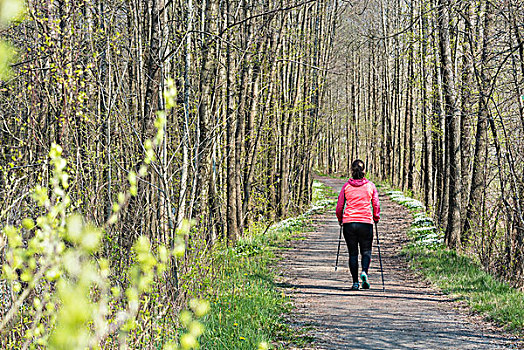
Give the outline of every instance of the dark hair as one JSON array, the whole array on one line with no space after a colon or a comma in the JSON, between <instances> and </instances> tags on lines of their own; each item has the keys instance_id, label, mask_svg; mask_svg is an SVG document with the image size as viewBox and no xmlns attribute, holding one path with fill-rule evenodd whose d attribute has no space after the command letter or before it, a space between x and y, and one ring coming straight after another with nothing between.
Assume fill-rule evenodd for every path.
<instances>
[{"instance_id":1,"label":"dark hair","mask_svg":"<svg viewBox=\"0 0 524 350\"><path fill-rule=\"evenodd\" d=\"M357 159L353 161L351 166L352 178L355 179L361 179L365 177L365 166L363 161L359 159Z\"/></svg>"}]
</instances>

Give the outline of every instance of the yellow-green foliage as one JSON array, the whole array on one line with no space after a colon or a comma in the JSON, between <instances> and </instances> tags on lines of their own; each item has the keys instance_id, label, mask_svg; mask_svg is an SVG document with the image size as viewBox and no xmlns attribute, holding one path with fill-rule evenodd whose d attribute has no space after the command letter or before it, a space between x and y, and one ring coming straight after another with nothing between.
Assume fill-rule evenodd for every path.
<instances>
[{"instance_id":1,"label":"yellow-green foliage","mask_svg":"<svg viewBox=\"0 0 524 350\"><path fill-rule=\"evenodd\" d=\"M169 343L164 346L164 350L183 350L196 349L200 347L198 339L204 332L204 327L202 323L197 320L204 316L209 312L210 306L208 300L194 299L189 302L190 310L185 310L180 313L179 319L181 324L186 330L186 332L180 336L180 343Z\"/></svg>"},{"instance_id":2,"label":"yellow-green foliage","mask_svg":"<svg viewBox=\"0 0 524 350\"><path fill-rule=\"evenodd\" d=\"M33 198L45 213L34 220L30 218L23 219L20 226L4 226L2 240L7 237L6 262L3 266L3 277L9 281L12 290L17 296L9 311L1 320L0 330L4 330L12 324L13 319L22 317L30 327L25 331L24 337L28 343L46 345L51 349L80 349L99 346L108 336L117 332L123 334L133 328L141 296L148 292L155 277L165 271L167 261L175 254L162 245L153 252L148 237L140 236L133 246L135 264L129 270L127 287L122 292L117 284L113 286L109 278L111 274L108 260L96 256L101 244L102 229L84 221L81 215L69 212L70 202L67 192L69 175L65 172L66 162L61 156L61 146L53 145L49 154L53 172L50 191L42 187L35 188ZM187 222L177 233L180 238L190 229ZM194 306L197 316L203 313L201 303ZM177 255L184 252L179 243L175 248ZM124 202L126 194L119 197L120 207ZM31 303L27 302L30 294L36 294ZM192 323L191 329L197 329L196 323ZM199 334L194 330L187 334ZM114 308L119 303L120 310ZM119 208L115 207L115 216Z\"/></svg>"},{"instance_id":3,"label":"yellow-green foliage","mask_svg":"<svg viewBox=\"0 0 524 350\"><path fill-rule=\"evenodd\" d=\"M8 311L0 320L0 332L17 335L0 340L1 348L37 347L41 346L51 349L80 349L104 347L106 340L111 337L113 345L116 338L121 347L126 347L126 337L136 327L141 304L155 281L166 269L169 262L184 255L185 248L184 239L190 228L189 222L184 222L176 233L176 237L172 250L160 245L154 250L147 236L139 236L132 249L134 263L127 272L125 287L110 281L111 271L109 261L99 256L103 232L118 221L119 214L131 196L137 195L137 174L130 172L128 176L129 187L127 193L119 193L112 209L112 214L103 228L95 226L73 211L68 193L69 179L66 160L62 156L62 148L54 143L49 153L52 176L48 187L38 186L34 188L32 196L41 215L35 218L24 218L19 225L5 225L0 236L0 247L4 247L6 260L2 268L2 278L6 278L13 300ZM167 349L194 349L199 347L198 338L204 331L204 326L197 320L209 311L209 303L204 300L191 300L190 305L191 310L180 313L180 324L187 330L179 338L179 343L174 341L163 345ZM154 148L162 142L165 122L165 117L160 113L155 123L158 131L154 139L145 143L145 159L138 175L146 176L148 166L155 158Z\"/></svg>"},{"instance_id":4,"label":"yellow-green foliage","mask_svg":"<svg viewBox=\"0 0 524 350\"><path fill-rule=\"evenodd\" d=\"M11 72L10 65L14 60L16 52L13 46L6 41L0 40L0 79L4 79L8 78ZM0 0L0 26L1 26L19 16L22 11L23 6L22 1L16 0Z\"/></svg>"}]
</instances>

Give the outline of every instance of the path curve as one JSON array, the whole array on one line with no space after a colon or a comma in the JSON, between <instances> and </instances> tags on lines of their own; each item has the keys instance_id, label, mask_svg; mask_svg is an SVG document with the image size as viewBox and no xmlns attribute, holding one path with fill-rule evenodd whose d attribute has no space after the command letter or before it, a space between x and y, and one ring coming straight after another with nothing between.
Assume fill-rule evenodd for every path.
<instances>
[{"instance_id":1,"label":"path curve","mask_svg":"<svg viewBox=\"0 0 524 350\"><path fill-rule=\"evenodd\" d=\"M406 209L390 200L381 193L381 222L379 226L386 292L382 291L377 249L373 249L373 259L369 273L371 285L371 290L350 291L347 248L342 244L338 271L334 272L339 227L333 210L314 218L315 231L307 234L307 239L296 241L293 249L284 254L283 266L285 278L282 284L285 292L292 294L296 309L291 321L298 326L312 327L311 333L316 339L314 343L309 345L308 349L511 349L518 348L505 334L493 329L477 316L467 315L457 309L460 305L430 286L419 277L414 276L399 253L402 245L407 242L406 233L410 216ZM339 192L345 180L319 178L323 182Z\"/></svg>"}]
</instances>

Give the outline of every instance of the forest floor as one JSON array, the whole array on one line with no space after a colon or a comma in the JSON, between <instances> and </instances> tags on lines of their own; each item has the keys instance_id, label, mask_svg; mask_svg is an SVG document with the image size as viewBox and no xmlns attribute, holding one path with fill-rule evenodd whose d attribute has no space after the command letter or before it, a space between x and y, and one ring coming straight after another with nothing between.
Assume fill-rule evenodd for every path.
<instances>
[{"instance_id":1,"label":"forest floor","mask_svg":"<svg viewBox=\"0 0 524 350\"><path fill-rule=\"evenodd\" d=\"M524 345L512 336L468 311L464 304L439 291L410 269L406 260L401 253L402 246L408 242L406 234L411 218L410 213L404 207L391 201L385 194L380 193L381 219L379 230L386 291L382 291L379 262L376 248L374 248L372 264L369 273L371 290L350 291L351 281L348 266L348 255L346 245L342 243L338 271L334 271L339 231L339 226L333 209L314 217L314 231L306 234L306 239L293 241L293 249L284 252L282 264L284 278L280 284L286 294L291 294L296 309L289 319L295 326L309 329L308 335L314 337L314 342L307 345L308 349L522 349ZM322 177L320 181L339 192L345 180Z\"/></svg>"}]
</instances>

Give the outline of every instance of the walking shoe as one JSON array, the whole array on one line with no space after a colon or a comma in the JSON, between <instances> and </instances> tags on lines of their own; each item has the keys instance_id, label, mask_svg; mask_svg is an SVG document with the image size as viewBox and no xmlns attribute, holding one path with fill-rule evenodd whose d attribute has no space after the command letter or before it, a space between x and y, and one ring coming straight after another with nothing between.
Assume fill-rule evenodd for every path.
<instances>
[{"instance_id":1,"label":"walking shoe","mask_svg":"<svg viewBox=\"0 0 524 350\"><path fill-rule=\"evenodd\" d=\"M360 283L357 282L353 283L353 284L351 288L351 290L359 290L359 284Z\"/></svg>"},{"instance_id":2,"label":"walking shoe","mask_svg":"<svg viewBox=\"0 0 524 350\"><path fill-rule=\"evenodd\" d=\"M360 276L362 281L362 289L369 289L370 287L370 285L368 281L368 277L366 273L366 272L363 271Z\"/></svg>"}]
</instances>

